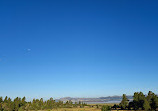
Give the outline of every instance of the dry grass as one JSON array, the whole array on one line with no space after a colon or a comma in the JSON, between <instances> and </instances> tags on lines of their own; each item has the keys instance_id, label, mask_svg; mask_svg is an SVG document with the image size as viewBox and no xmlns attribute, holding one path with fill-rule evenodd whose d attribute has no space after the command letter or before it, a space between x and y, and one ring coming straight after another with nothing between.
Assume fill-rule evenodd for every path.
<instances>
[{"instance_id":1,"label":"dry grass","mask_svg":"<svg viewBox=\"0 0 158 111\"><path fill-rule=\"evenodd\" d=\"M119 105L119 103L100 103L98 104L87 104L90 105L95 105L93 106L98 105L102 106L105 105L112 106L116 104L117 105Z\"/></svg>"},{"instance_id":2,"label":"dry grass","mask_svg":"<svg viewBox=\"0 0 158 111\"><path fill-rule=\"evenodd\" d=\"M101 111L101 109L93 108L59 108L58 109L46 110L43 111Z\"/></svg>"}]
</instances>

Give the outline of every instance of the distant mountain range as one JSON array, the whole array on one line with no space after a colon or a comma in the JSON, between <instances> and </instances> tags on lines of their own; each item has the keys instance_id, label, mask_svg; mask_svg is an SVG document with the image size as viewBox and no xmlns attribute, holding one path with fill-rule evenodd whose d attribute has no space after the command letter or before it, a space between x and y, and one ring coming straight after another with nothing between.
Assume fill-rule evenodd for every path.
<instances>
[{"instance_id":1,"label":"distant mountain range","mask_svg":"<svg viewBox=\"0 0 158 111\"><path fill-rule=\"evenodd\" d=\"M79 102L79 101L89 104L95 104L99 103L97 104L102 103L120 103L122 99L122 96L107 96L109 97L105 97L93 98L78 98L66 97L58 99L57 101L61 101L65 102L71 100L73 102ZM130 101L134 98L132 96L127 96L127 97Z\"/></svg>"}]
</instances>

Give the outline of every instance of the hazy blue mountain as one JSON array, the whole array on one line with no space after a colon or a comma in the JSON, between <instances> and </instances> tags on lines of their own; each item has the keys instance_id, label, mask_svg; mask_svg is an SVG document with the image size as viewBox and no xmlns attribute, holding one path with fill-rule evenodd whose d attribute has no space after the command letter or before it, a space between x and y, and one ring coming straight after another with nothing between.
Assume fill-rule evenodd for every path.
<instances>
[{"instance_id":1,"label":"hazy blue mountain","mask_svg":"<svg viewBox=\"0 0 158 111\"><path fill-rule=\"evenodd\" d=\"M78 101L84 102L88 104L95 103L118 103L122 100L122 96L109 96L107 97L90 98L78 98L66 97L58 99L57 101L60 101L58 100L65 102L71 100L73 102L80 102ZM127 96L127 97L130 101L134 98L132 96Z\"/></svg>"}]
</instances>

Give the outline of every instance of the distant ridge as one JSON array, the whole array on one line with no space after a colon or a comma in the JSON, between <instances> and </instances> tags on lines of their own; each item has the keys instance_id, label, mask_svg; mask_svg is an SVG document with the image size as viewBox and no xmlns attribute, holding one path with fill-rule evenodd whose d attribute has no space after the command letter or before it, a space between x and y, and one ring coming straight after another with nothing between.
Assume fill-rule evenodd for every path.
<instances>
[{"instance_id":1,"label":"distant ridge","mask_svg":"<svg viewBox=\"0 0 158 111\"><path fill-rule=\"evenodd\" d=\"M108 96L106 97L91 98L78 98L66 97L58 99L57 100L57 101L61 101L65 102L71 100L73 102L79 102L80 101L88 104L95 103L99 103L97 104L102 103L118 103L122 100L122 96ZM127 96L127 97L130 101L134 98L132 96Z\"/></svg>"}]
</instances>

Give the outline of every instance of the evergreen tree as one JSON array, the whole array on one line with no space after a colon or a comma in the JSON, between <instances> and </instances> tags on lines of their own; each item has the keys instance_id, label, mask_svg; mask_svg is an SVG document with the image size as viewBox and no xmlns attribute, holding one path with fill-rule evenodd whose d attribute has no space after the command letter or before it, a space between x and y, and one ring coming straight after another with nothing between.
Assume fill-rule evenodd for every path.
<instances>
[{"instance_id":1,"label":"evergreen tree","mask_svg":"<svg viewBox=\"0 0 158 111\"><path fill-rule=\"evenodd\" d=\"M149 102L148 102L146 98L144 101L143 107L145 111L149 111L149 109L151 109Z\"/></svg>"},{"instance_id":2,"label":"evergreen tree","mask_svg":"<svg viewBox=\"0 0 158 111\"><path fill-rule=\"evenodd\" d=\"M18 110L21 105L21 98L18 97L14 99L14 110L17 111L18 111Z\"/></svg>"},{"instance_id":3,"label":"evergreen tree","mask_svg":"<svg viewBox=\"0 0 158 111\"><path fill-rule=\"evenodd\" d=\"M11 98L9 98L6 96L4 100L2 99L4 98L0 97L0 111L20 111L41 110L50 110L56 108L69 107L80 107L82 108L87 105L83 102L78 101L80 102L79 103L75 102L74 104L71 100L64 103L63 101L59 101L57 102L52 98L48 99L50 100L44 101L42 97L39 101L39 99L34 99L30 102L26 102L26 98L24 96L22 99L18 97L16 98L12 101ZM158 97L152 92L150 90L148 94L145 98L145 95L141 92L137 93L139 92L134 93L133 100L134 101L129 102L129 104L128 105L128 100L125 94L123 94L121 104L120 102L120 106L123 109L129 108L127 109L132 110L137 110L141 108L142 109L146 111L152 110L156 110L157 107L158 109ZM109 111L111 109L109 106L104 106L100 109L103 111ZM114 105L112 108L115 109L119 108L119 106L118 105ZM92 105L88 105L92 107L94 106ZM97 108L99 108L99 105L97 105Z\"/></svg>"},{"instance_id":4,"label":"evergreen tree","mask_svg":"<svg viewBox=\"0 0 158 111\"><path fill-rule=\"evenodd\" d=\"M139 104L139 108L143 109L143 105L145 100L146 99L144 94L141 92L138 94L138 96L139 102L138 100Z\"/></svg>"},{"instance_id":5,"label":"evergreen tree","mask_svg":"<svg viewBox=\"0 0 158 111\"><path fill-rule=\"evenodd\" d=\"M1 96L0 99L0 103L3 102L3 98Z\"/></svg>"},{"instance_id":6,"label":"evergreen tree","mask_svg":"<svg viewBox=\"0 0 158 111\"><path fill-rule=\"evenodd\" d=\"M135 92L133 98L133 109L138 110L139 108L139 101L138 92Z\"/></svg>"},{"instance_id":7,"label":"evergreen tree","mask_svg":"<svg viewBox=\"0 0 158 111\"><path fill-rule=\"evenodd\" d=\"M8 97L6 96L4 100L5 103L7 103Z\"/></svg>"},{"instance_id":8,"label":"evergreen tree","mask_svg":"<svg viewBox=\"0 0 158 111\"><path fill-rule=\"evenodd\" d=\"M40 111L41 110L45 109L44 108L43 104L44 106L43 98L41 98L39 102Z\"/></svg>"},{"instance_id":9,"label":"evergreen tree","mask_svg":"<svg viewBox=\"0 0 158 111\"><path fill-rule=\"evenodd\" d=\"M133 98L133 108L136 110L140 109L139 108L143 109L144 99L145 101L145 95L141 92L137 93L139 92L135 92Z\"/></svg>"},{"instance_id":10,"label":"evergreen tree","mask_svg":"<svg viewBox=\"0 0 158 111\"><path fill-rule=\"evenodd\" d=\"M128 105L128 101L129 101L126 96L127 95L123 94L121 103L120 104L121 109L126 109L126 108Z\"/></svg>"},{"instance_id":11,"label":"evergreen tree","mask_svg":"<svg viewBox=\"0 0 158 111\"><path fill-rule=\"evenodd\" d=\"M13 111L14 109L14 105L11 99L12 98L8 98L7 107L8 105L8 111Z\"/></svg>"},{"instance_id":12,"label":"evergreen tree","mask_svg":"<svg viewBox=\"0 0 158 111\"><path fill-rule=\"evenodd\" d=\"M24 105L25 107L26 102L26 98L24 97L23 97L21 102L23 107Z\"/></svg>"},{"instance_id":13,"label":"evergreen tree","mask_svg":"<svg viewBox=\"0 0 158 111\"><path fill-rule=\"evenodd\" d=\"M157 95L153 94L153 97L151 99L151 104L150 104L152 109L155 110L156 110L157 107L158 109L158 99Z\"/></svg>"},{"instance_id":14,"label":"evergreen tree","mask_svg":"<svg viewBox=\"0 0 158 111\"><path fill-rule=\"evenodd\" d=\"M136 92L135 91L133 98L134 101L139 101L139 99L138 94L140 93Z\"/></svg>"},{"instance_id":15,"label":"evergreen tree","mask_svg":"<svg viewBox=\"0 0 158 111\"><path fill-rule=\"evenodd\" d=\"M151 100L153 96L153 92L151 91L149 91L147 97L146 97L148 102L151 103Z\"/></svg>"},{"instance_id":16,"label":"evergreen tree","mask_svg":"<svg viewBox=\"0 0 158 111\"><path fill-rule=\"evenodd\" d=\"M31 105L31 109L36 110L37 110L36 101L34 98Z\"/></svg>"}]
</instances>

